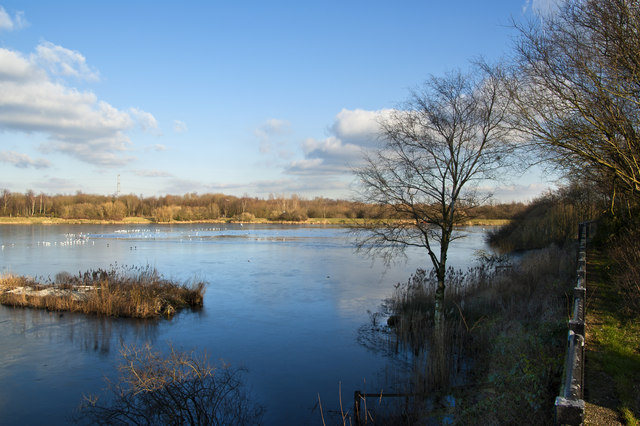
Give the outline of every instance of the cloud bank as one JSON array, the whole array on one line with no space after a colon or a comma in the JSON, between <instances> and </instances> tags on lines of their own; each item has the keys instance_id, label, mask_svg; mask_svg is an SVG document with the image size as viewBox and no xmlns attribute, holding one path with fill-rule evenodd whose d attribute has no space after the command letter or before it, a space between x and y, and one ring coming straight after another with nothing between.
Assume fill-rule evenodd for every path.
<instances>
[{"instance_id":1,"label":"cloud bank","mask_svg":"<svg viewBox=\"0 0 640 426\"><path fill-rule=\"evenodd\" d=\"M337 114L333 124L329 128L330 135L326 138L321 140L310 138L303 142L302 147L304 154L304 159L292 161L285 170L287 174L300 175L319 175L324 176L350 173L353 168L361 164L363 157L363 150L376 146L379 132L379 122L390 114L391 110L384 110L370 111L358 109L354 110L343 109Z\"/></svg>"},{"instance_id":2,"label":"cloud bank","mask_svg":"<svg viewBox=\"0 0 640 426\"><path fill-rule=\"evenodd\" d=\"M32 168L41 169L50 167L50 162L44 159L33 160L28 156L24 154L11 151L0 151L0 162L7 163L19 168Z\"/></svg>"},{"instance_id":3,"label":"cloud bank","mask_svg":"<svg viewBox=\"0 0 640 426\"><path fill-rule=\"evenodd\" d=\"M48 42L42 42L29 57L15 51L0 47L0 129L25 133L42 133L48 136L49 142L39 148L44 152L59 152L88 163L100 166L116 166L128 163L133 157L124 155L131 143L126 133L137 124L144 130L156 128L158 123L150 113L134 108L127 111L120 110L101 100L91 92L77 90L66 83L65 78L88 80L98 80L98 73L86 64L85 58L79 53ZM0 10L0 21L4 18Z\"/></svg>"}]
</instances>

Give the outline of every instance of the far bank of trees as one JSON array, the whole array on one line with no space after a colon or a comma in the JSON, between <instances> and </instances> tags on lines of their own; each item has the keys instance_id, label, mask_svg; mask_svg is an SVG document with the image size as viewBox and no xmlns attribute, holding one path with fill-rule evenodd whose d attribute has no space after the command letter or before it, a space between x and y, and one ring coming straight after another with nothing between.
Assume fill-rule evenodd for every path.
<instances>
[{"instance_id":1,"label":"far bank of trees","mask_svg":"<svg viewBox=\"0 0 640 426\"><path fill-rule=\"evenodd\" d=\"M223 194L203 194L189 193L182 195L168 195L157 197L136 196L132 194L117 196L89 194L78 192L73 195L53 195L35 192L30 190L24 193L14 192L5 189L0 192L0 216L11 217L50 217L68 219L121 220L127 217L143 217L158 222L186 221L228 220L250 221L256 219L264 219L276 221L304 221L308 219L330 219L382 218L389 213L375 205L358 202L317 197L312 199L305 199L296 195L287 196L273 195L263 198L245 196L239 197ZM488 204L478 207L472 216L490 219L507 219L526 208L525 203L515 202L502 204Z\"/></svg>"}]
</instances>

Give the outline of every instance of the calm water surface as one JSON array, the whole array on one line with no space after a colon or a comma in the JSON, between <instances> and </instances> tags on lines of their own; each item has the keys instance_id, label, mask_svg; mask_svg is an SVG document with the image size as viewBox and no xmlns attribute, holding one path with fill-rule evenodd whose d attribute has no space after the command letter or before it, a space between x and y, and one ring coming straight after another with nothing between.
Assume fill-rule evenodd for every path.
<instances>
[{"instance_id":1,"label":"calm water surface","mask_svg":"<svg viewBox=\"0 0 640 426\"><path fill-rule=\"evenodd\" d=\"M170 320L150 321L100 318L67 313L61 314L0 306L0 424L40 424L65 423L85 393L97 393L105 386L103 377L114 377L121 344L151 342L157 349L166 350L168 341L178 348L206 350L212 360L222 359L235 366L248 368L245 379L256 400L266 407L265 424L321 424L320 412L312 410L320 394L324 410L338 408L338 390L341 385L344 405L351 407L353 390L379 391L395 361L385 353L360 343L359 329L369 322L367 310L375 311L392 292L394 283L404 282L417 267L429 267L425 254L420 251L409 252L408 261L389 267L353 252L353 240L346 229L332 227L200 224L196 225L146 225L0 226L1 272L48 277L63 271L71 273L115 265L154 266L163 276L183 281L196 278L209 282L202 311L183 311ZM485 248L482 228L466 228L467 237L454 242L449 260L453 267L466 267L474 261L474 251Z\"/></svg>"}]
</instances>

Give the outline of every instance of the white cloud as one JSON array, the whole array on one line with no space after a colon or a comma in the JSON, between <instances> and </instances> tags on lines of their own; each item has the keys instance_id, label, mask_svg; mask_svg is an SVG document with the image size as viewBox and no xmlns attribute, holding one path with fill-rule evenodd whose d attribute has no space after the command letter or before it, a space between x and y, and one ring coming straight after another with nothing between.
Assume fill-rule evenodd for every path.
<instances>
[{"instance_id":1,"label":"white cloud","mask_svg":"<svg viewBox=\"0 0 640 426\"><path fill-rule=\"evenodd\" d=\"M522 7L523 13L527 13L526 12L530 7L533 13L539 17L544 18L552 15L556 13L559 9L567 0L526 0Z\"/></svg>"},{"instance_id":2,"label":"white cloud","mask_svg":"<svg viewBox=\"0 0 640 426\"><path fill-rule=\"evenodd\" d=\"M40 132L48 136L49 142L40 148L46 152L55 151L64 153L86 162L102 166L109 166L125 164L134 158L121 155L131 143L125 132L131 129L137 120L143 128L158 127L155 118L149 113L133 108L128 112L116 109L106 102L98 100L95 94L86 91L81 92L60 82L55 82L51 80L47 71L36 58L41 57L33 54L28 59L18 52L0 48L0 125L0 129L29 133ZM78 76L87 76L78 58L74 62Z\"/></svg>"},{"instance_id":3,"label":"white cloud","mask_svg":"<svg viewBox=\"0 0 640 426\"><path fill-rule=\"evenodd\" d=\"M31 55L31 61L45 69L53 75L67 77L72 77L85 80L99 80L99 73L87 65L85 57L78 52L54 44L50 42L44 41L36 47L36 52Z\"/></svg>"},{"instance_id":4,"label":"white cloud","mask_svg":"<svg viewBox=\"0 0 640 426\"><path fill-rule=\"evenodd\" d=\"M135 169L134 174L141 177L159 178L168 177L173 177L173 174L169 172L165 171L157 170L136 170Z\"/></svg>"},{"instance_id":5,"label":"white cloud","mask_svg":"<svg viewBox=\"0 0 640 426\"><path fill-rule=\"evenodd\" d=\"M371 111L358 109L354 110L343 109L337 115L329 130L331 135L322 140L310 139L305 140L302 145L304 159L291 162L286 169L286 173L298 175L322 175L324 179L328 175L337 175L350 173L353 167L357 167L363 159L363 150L376 144L379 132L379 121L388 115L393 110L385 110Z\"/></svg>"},{"instance_id":6,"label":"white cloud","mask_svg":"<svg viewBox=\"0 0 640 426\"><path fill-rule=\"evenodd\" d=\"M254 135L258 137L260 141L260 145L259 149L262 154L268 154L274 151L274 145L278 145L280 153L287 152L287 150L282 148L286 143L283 137L290 134L291 124L288 120L274 119L273 118L265 121L261 126L254 130Z\"/></svg>"},{"instance_id":7,"label":"white cloud","mask_svg":"<svg viewBox=\"0 0 640 426\"><path fill-rule=\"evenodd\" d=\"M0 162L7 163L19 168L35 168L39 169L46 168L50 167L50 162L44 159L33 160L25 154L19 153L12 151L0 151Z\"/></svg>"},{"instance_id":8,"label":"white cloud","mask_svg":"<svg viewBox=\"0 0 640 426\"><path fill-rule=\"evenodd\" d=\"M338 138L332 136L323 140L307 139L303 144L303 150L305 154L305 159L291 162L286 171L290 174L336 174L349 173L353 167L359 163L362 159L362 151L361 147L351 144L345 144Z\"/></svg>"},{"instance_id":9,"label":"white cloud","mask_svg":"<svg viewBox=\"0 0 640 426\"><path fill-rule=\"evenodd\" d=\"M11 17L4 8L0 5L0 30L4 30L11 31L25 27L28 24L24 17L24 13L21 11L16 12L13 19Z\"/></svg>"},{"instance_id":10,"label":"white cloud","mask_svg":"<svg viewBox=\"0 0 640 426\"><path fill-rule=\"evenodd\" d=\"M290 122L285 120L275 119L268 119L257 129L253 133L261 139L266 139L276 135L280 135L288 133L290 129Z\"/></svg>"},{"instance_id":11,"label":"white cloud","mask_svg":"<svg viewBox=\"0 0 640 426\"><path fill-rule=\"evenodd\" d=\"M379 121L389 114L393 110L383 110L371 111L359 109L353 110L342 109L337 115L331 130L335 136L348 143L365 146L370 146L375 144L378 138L379 130Z\"/></svg>"},{"instance_id":12,"label":"white cloud","mask_svg":"<svg viewBox=\"0 0 640 426\"><path fill-rule=\"evenodd\" d=\"M533 200L551 189L555 186L553 185L542 183L531 183L529 184L516 184L493 187L489 186L478 188L481 191L491 193L494 199L500 202L529 202Z\"/></svg>"},{"instance_id":13,"label":"white cloud","mask_svg":"<svg viewBox=\"0 0 640 426\"><path fill-rule=\"evenodd\" d=\"M349 184L342 180L329 177L319 179L314 176L297 176L293 179L268 180L255 182L247 184L247 190L265 196L269 194L300 194L308 196L343 197L349 188Z\"/></svg>"},{"instance_id":14,"label":"white cloud","mask_svg":"<svg viewBox=\"0 0 640 426\"><path fill-rule=\"evenodd\" d=\"M137 108L133 108L128 109L143 130L147 131L153 129L158 129L158 123L153 115Z\"/></svg>"},{"instance_id":15,"label":"white cloud","mask_svg":"<svg viewBox=\"0 0 640 426\"><path fill-rule=\"evenodd\" d=\"M183 133L188 131L188 129L186 123L182 121L178 120L174 120L174 123L173 128L176 133Z\"/></svg>"}]
</instances>

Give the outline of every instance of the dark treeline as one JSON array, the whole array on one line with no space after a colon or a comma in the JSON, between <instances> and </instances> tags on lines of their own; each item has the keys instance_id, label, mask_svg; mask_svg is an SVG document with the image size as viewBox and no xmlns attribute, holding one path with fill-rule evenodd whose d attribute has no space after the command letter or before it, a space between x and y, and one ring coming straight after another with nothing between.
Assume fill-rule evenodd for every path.
<instances>
[{"instance_id":1,"label":"dark treeline","mask_svg":"<svg viewBox=\"0 0 640 426\"><path fill-rule=\"evenodd\" d=\"M353 219L358 218L378 218L386 216L384 210L377 206L352 201L331 199L319 197L308 200L295 195L290 196L272 195L265 199L247 196L241 197L222 194L204 194L188 193L184 195L168 195L157 197L147 197L130 194L117 196L96 195L79 192L73 195L50 195L29 190L25 193L11 192L5 188L0 194L0 215L12 217L50 217L68 219L121 220L127 217L143 217L158 222L181 221L220 220L230 219L244 221L250 221L257 218L278 221L302 221L312 218L316 219L335 218ZM491 204L476 208L472 216L487 219L507 219L526 208L524 203Z\"/></svg>"}]
</instances>

